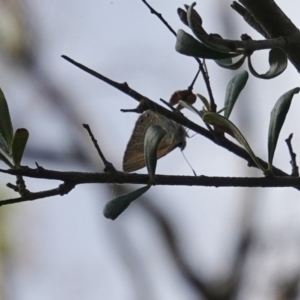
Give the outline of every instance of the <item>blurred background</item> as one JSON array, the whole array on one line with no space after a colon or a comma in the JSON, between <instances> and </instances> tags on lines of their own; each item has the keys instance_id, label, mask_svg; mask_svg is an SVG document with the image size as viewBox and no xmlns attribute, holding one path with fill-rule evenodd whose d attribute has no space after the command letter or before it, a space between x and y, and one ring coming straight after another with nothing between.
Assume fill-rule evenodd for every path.
<instances>
[{"instance_id":1,"label":"blurred background","mask_svg":"<svg viewBox=\"0 0 300 300\"><path fill-rule=\"evenodd\" d=\"M68 195L8 206L0 208L0 300L97 299L127 300L232 299L298 299L300 271L300 193L289 188L272 189L183 187L156 186L132 205L114 222L104 218L102 211L105 203L120 194L128 192L137 186L102 185L79 185ZM23 163L33 168L36 162L48 169L68 171L103 171L103 166L82 124L88 123L107 159L120 170L124 151L138 115L131 113L121 113L120 109L135 108L137 102L90 75L85 73L60 57L64 54L118 82L127 82L132 88L158 102L160 98L168 100L174 91L188 88L199 66L193 59L179 54L174 50L175 38L140 0L64 0L0 0L0 86L6 96L15 129L25 127L31 132ZM256 154L263 159L267 159L267 133L270 112L276 100L285 92L299 85L299 75L290 63L287 71L273 80L260 80L250 75L247 85L241 94L231 118L245 135ZM262 176L260 171L247 167L247 163L197 134L188 140L185 154L198 175L223 176ZM204 28L210 33L219 33L225 38L237 39L246 32L254 39L262 39L230 8L231 0L201 0L196 8L203 18ZM288 173L291 173L290 158L285 140L293 132L293 146L296 153L300 151L299 111L299 95L296 95L281 133L275 156L274 164ZM213 61L207 61L212 89L219 108L223 106L227 82L237 73L219 68ZM158 162L157 173L193 175L178 149ZM173 28L188 30L179 20L175 11L185 3L178 0L149 0L149 4L162 14ZM296 0L287 1L275 1L296 25L300 26L298 16L299 4ZM26 179L27 187L33 192L57 187L59 182ZM254 54L254 64L260 73L266 72L268 67L268 51ZM14 183L14 178L1 174L1 198L6 199L18 196L4 186L8 182ZM208 96L201 75L194 86L194 92ZM186 116L201 124L197 116L185 111Z\"/></svg>"}]
</instances>

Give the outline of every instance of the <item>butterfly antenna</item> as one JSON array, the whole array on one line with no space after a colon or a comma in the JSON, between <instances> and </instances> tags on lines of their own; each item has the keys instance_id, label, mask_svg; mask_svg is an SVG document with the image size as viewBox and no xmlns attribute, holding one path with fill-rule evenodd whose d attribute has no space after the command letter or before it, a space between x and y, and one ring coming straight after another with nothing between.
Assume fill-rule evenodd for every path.
<instances>
[{"instance_id":1,"label":"butterfly antenna","mask_svg":"<svg viewBox=\"0 0 300 300\"><path fill-rule=\"evenodd\" d=\"M188 164L195 176L197 176L196 172L194 170L189 162L184 154L184 153L182 150L181 152L184 158Z\"/></svg>"}]
</instances>

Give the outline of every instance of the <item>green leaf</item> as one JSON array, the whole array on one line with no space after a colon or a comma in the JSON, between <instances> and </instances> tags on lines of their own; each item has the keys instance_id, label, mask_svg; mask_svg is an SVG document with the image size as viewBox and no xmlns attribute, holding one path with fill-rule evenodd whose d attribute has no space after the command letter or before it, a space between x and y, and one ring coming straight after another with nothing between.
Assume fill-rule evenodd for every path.
<instances>
[{"instance_id":1,"label":"green leaf","mask_svg":"<svg viewBox=\"0 0 300 300\"><path fill-rule=\"evenodd\" d=\"M2 90L0 88L0 134L2 135L3 139L6 144L6 150L3 147L2 150L4 151L8 154L9 154L11 147L12 140L13 136L13 129L12 125L8 106L4 95Z\"/></svg>"},{"instance_id":2,"label":"green leaf","mask_svg":"<svg viewBox=\"0 0 300 300\"><path fill-rule=\"evenodd\" d=\"M179 8L177 9L177 13L181 21L187 26L188 26L187 15L187 14L183 9Z\"/></svg>"},{"instance_id":3,"label":"green leaf","mask_svg":"<svg viewBox=\"0 0 300 300\"><path fill-rule=\"evenodd\" d=\"M160 142L163 138L165 136L166 132L161 126L157 125L153 125L148 128L144 139L144 150L145 160L148 172L150 179L150 181L154 181L154 177L157 163L157 152L158 146Z\"/></svg>"},{"instance_id":4,"label":"green leaf","mask_svg":"<svg viewBox=\"0 0 300 300\"><path fill-rule=\"evenodd\" d=\"M11 168L15 167L14 166L11 162L10 159L6 153L2 151L4 150L0 149L0 160L1 160L7 165Z\"/></svg>"},{"instance_id":5,"label":"green leaf","mask_svg":"<svg viewBox=\"0 0 300 300\"><path fill-rule=\"evenodd\" d=\"M29 134L28 130L24 128L19 128L21 129L17 129L13 138L12 145L12 153L13 161L16 167L20 166L21 161L27 142L29 135Z\"/></svg>"},{"instance_id":6,"label":"green leaf","mask_svg":"<svg viewBox=\"0 0 300 300\"><path fill-rule=\"evenodd\" d=\"M250 72L256 77L263 79L271 79L279 75L286 69L288 61L286 55L281 49L277 48L274 48L269 51L269 61L270 67L268 72L264 74L258 74L254 69L251 60L251 56L248 56L248 64Z\"/></svg>"},{"instance_id":7,"label":"green leaf","mask_svg":"<svg viewBox=\"0 0 300 300\"><path fill-rule=\"evenodd\" d=\"M245 55L244 55L234 63L233 62L231 58L215 60L216 63L221 67L226 69L235 70L239 69L243 64L247 56Z\"/></svg>"},{"instance_id":8,"label":"green leaf","mask_svg":"<svg viewBox=\"0 0 300 300\"><path fill-rule=\"evenodd\" d=\"M235 48L233 43L229 44L224 41L223 40L221 36L216 34L210 34L209 36L202 26L202 20L199 14L194 10L194 6L196 5L195 1L191 6L188 7L187 12L187 19L189 26L193 32L196 37L204 44L210 48L211 48L217 51L225 53L233 53L237 54L237 52ZM241 50L238 54L241 54L245 51Z\"/></svg>"},{"instance_id":9,"label":"green leaf","mask_svg":"<svg viewBox=\"0 0 300 300\"><path fill-rule=\"evenodd\" d=\"M105 206L103 212L104 216L109 219L114 220L124 211L126 210L131 203L132 202L137 199L150 189L151 185L147 185L147 186L141 188L128 194L122 195L108 202Z\"/></svg>"},{"instance_id":10,"label":"green leaf","mask_svg":"<svg viewBox=\"0 0 300 300\"><path fill-rule=\"evenodd\" d=\"M225 119L226 118L230 118L229 117L238 97L240 93L246 85L249 75L247 71L243 71L232 78L229 82L227 86L226 92L224 105L226 108L224 114Z\"/></svg>"},{"instance_id":11,"label":"green leaf","mask_svg":"<svg viewBox=\"0 0 300 300\"><path fill-rule=\"evenodd\" d=\"M266 171L259 161L245 138L235 125L226 118L216 113L214 113L208 112L210 113L205 113L203 116L203 121L229 134L235 138L245 149L259 168L265 173Z\"/></svg>"},{"instance_id":12,"label":"green leaf","mask_svg":"<svg viewBox=\"0 0 300 300\"><path fill-rule=\"evenodd\" d=\"M207 111L210 111L210 104L208 100L204 96L200 94L196 94L197 96L202 102Z\"/></svg>"},{"instance_id":13,"label":"green leaf","mask_svg":"<svg viewBox=\"0 0 300 300\"><path fill-rule=\"evenodd\" d=\"M181 105L186 108L193 112L201 117L202 120L202 115L200 110L200 112L195 108L191 105L190 105L185 102L181 100L179 101L180 105Z\"/></svg>"},{"instance_id":14,"label":"green leaf","mask_svg":"<svg viewBox=\"0 0 300 300\"><path fill-rule=\"evenodd\" d=\"M175 47L176 51L184 55L203 58L206 59L215 59L215 60L233 57L237 56L239 54L232 54L220 52L212 49L206 46L200 42L192 36L184 31L184 30L179 29L177 35L176 43Z\"/></svg>"},{"instance_id":15,"label":"green leaf","mask_svg":"<svg viewBox=\"0 0 300 300\"><path fill-rule=\"evenodd\" d=\"M11 154L10 148L9 150L8 147L4 139L0 133L0 149L5 153L6 153L7 156L10 156Z\"/></svg>"},{"instance_id":16,"label":"green leaf","mask_svg":"<svg viewBox=\"0 0 300 300\"><path fill-rule=\"evenodd\" d=\"M293 96L300 91L299 86L287 92L280 97L277 101L271 112L268 135L268 158L269 170L272 171L272 164L277 143L280 132L285 120L287 113L288 113Z\"/></svg>"}]
</instances>

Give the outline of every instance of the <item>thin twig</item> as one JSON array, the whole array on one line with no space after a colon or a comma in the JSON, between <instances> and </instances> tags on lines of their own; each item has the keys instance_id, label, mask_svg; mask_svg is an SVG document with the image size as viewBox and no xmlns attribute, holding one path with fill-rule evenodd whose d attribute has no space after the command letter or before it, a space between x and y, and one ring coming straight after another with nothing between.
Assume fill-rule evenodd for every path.
<instances>
[{"instance_id":1,"label":"thin twig","mask_svg":"<svg viewBox=\"0 0 300 300\"><path fill-rule=\"evenodd\" d=\"M194 85L196 81L201 70L200 68L199 68L191 84L188 88L188 91L192 92Z\"/></svg>"},{"instance_id":2,"label":"thin twig","mask_svg":"<svg viewBox=\"0 0 300 300\"><path fill-rule=\"evenodd\" d=\"M10 183L7 183L6 186L14 191L19 193L21 197L25 196L29 194L30 194L30 192L26 187L25 185L20 188L20 184L18 183L18 179L17 181L17 185L14 185Z\"/></svg>"},{"instance_id":3,"label":"thin twig","mask_svg":"<svg viewBox=\"0 0 300 300\"><path fill-rule=\"evenodd\" d=\"M145 96L130 88L126 82L122 84L114 81L106 77L101 74L96 72L66 56L62 54L62 57L71 63L84 71L101 80L124 93L136 100L140 102L143 102L143 106L148 109L150 109L178 123L193 130L198 133L214 141L215 137L212 134L202 127L184 117L174 113L170 111L151 100Z\"/></svg>"},{"instance_id":4,"label":"thin twig","mask_svg":"<svg viewBox=\"0 0 300 300\"><path fill-rule=\"evenodd\" d=\"M165 99L160 98L160 101L168 107L171 111L175 112L178 110L171 105L171 104L164 100Z\"/></svg>"},{"instance_id":5,"label":"thin twig","mask_svg":"<svg viewBox=\"0 0 300 300\"><path fill-rule=\"evenodd\" d=\"M208 75L207 77L207 72L204 71L204 68L202 63L200 59L196 57L193 58L197 61L197 62L201 71L206 87L208 92L211 106L213 112L216 112L217 107L216 106L213 95L209 79ZM155 10L148 4L146 0L142 0L143 3L149 8L151 13L157 16L162 22L171 32L174 36L177 36L176 32L175 32L165 19L164 19L162 15Z\"/></svg>"},{"instance_id":6,"label":"thin twig","mask_svg":"<svg viewBox=\"0 0 300 300\"><path fill-rule=\"evenodd\" d=\"M105 167L104 170L104 172L116 172L116 170L113 165L113 164L108 161L107 161L100 148L88 124L83 124L82 126L86 129L89 134L94 145L101 159L102 160Z\"/></svg>"},{"instance_id":7,"label":"thin twig","mask_svg":"<svg viewBox=\"0 0 300 300\"><path fill-rule=\"evenodd\" d=\"M110 79L90 69L83 65L64 55L62 57L79 68L101 80L112 86L136 100L140 102L143 100L143 105L149 109L162 115L192 130L207 138L213 142L233 153L237 156L245 159L248 163L249 167L257 167L257 166L249 155L247 151L238 145L222 136L222 139L218 139L214 134L197 124L193 122L186 118L181 114L174 113L168 110L146 97L134 90L130 88L128 84L126 83L121 84ZM275 176L286 176L289 175L277 168L273 166L273 172ZM266 168L269 167L267 163L261 159L258 158L262 166Z\"/></svg>"},{"instance_id":8,"label":"thin twig","mask_svg":"<svg viewBox=\"0 0 300 300\"><path fill-rule=\"evenodd\" d=\"M0 206L1 206L18 203L29 201L37 200L40 199L55 196L62 196L69 193L75 186L74 184L66 183L59 185L59 187L54 189L38 192L31 192L21 197L4 200L0 201Z\"/></svg>"},{"instance_id":9,"label":"thin twig","mask_svg":"<svg viewBox=\"0 0 300 300\"><path fill-rule=\"evenodd\" d=\"M142 0L143 3L149 8L150 12L158 17L161 21L172 33L172 34L176 36L176 32L173 29L163 17L162 14L159 13L150 6L147 2L148 1Z\"/></svg>"},{"instance_id":10,"label":"thin twig","mask_svg":"<svg viewBox=\"0 0 300 300\"><path fill-rule=\"evenodd\" d=\"M147 100L143 98L139 101L139 105L136 108L132 109L122 109L119 111L124 112L132 112L141 114L149 109L148 105L147 104Z\"/></svg>"},{"instance_id":11,"label":"thin twig","mask_svg":"<svg viewBox=\"0 0 300 300\"><path fill-rule=\"evenodd\" d=\"M291 161L290 162L292 167L292 171L291 176L298 177L299 177L299 169L297 165L296 159L296 155L293 151L292 145L291 141L292 141L293 134L291 133L287 139L285 140L287 144L289 152L291 157Z\"/></svg>"}]
</instances>

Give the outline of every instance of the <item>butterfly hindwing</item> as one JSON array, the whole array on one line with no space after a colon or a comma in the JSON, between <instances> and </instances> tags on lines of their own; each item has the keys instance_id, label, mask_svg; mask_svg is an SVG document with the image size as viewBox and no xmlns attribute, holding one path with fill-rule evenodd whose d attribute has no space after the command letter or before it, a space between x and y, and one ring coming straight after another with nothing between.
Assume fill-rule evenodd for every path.
<instances>
[{"instance_id":1,"label":"butterfly hindwing","mask_svg":"<svg viewBox=\"0 0 300 300\"><path fill-rule=\"evenodd\" d=\"M164 156L176 148L179 143L185 143L185 139L186 135L184 128L180 125L168 119L167 118L149 110L144 113L140 116L136 122L134 129L126 148L123 160L123 170L126 172L131 172L145 167L144 146L144 141L145 135L149 127L153 125L158 125L162 127L166 132L166 134L160 143L158 147L157 154L158 159Z\"/></svg>"}]
</instances>

